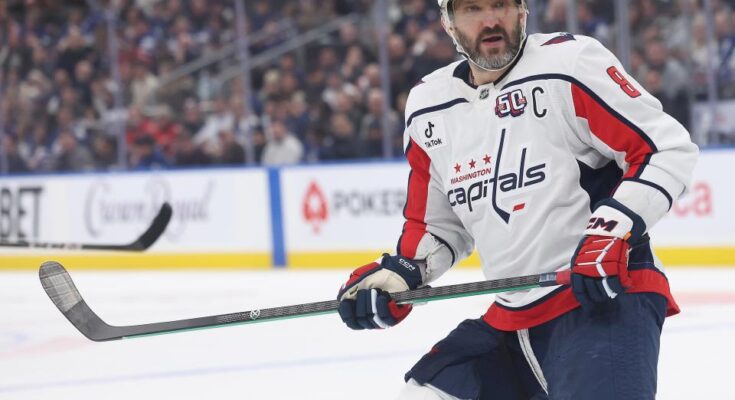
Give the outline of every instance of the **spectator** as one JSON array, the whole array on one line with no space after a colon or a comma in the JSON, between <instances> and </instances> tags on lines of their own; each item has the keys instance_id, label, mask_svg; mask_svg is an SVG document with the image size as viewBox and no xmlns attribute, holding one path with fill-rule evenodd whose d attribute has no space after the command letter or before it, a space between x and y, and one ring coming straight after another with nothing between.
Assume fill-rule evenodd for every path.
<instances>
[{"instance_id":1,"label":"spectator","mask_svg":"<svg viewBox=\"0 0 735 400\"><path fill-rule=\"evenodd\" d=\"M154 119L151 133L156 142L160 147L165 156L171 156L173 151L172 144L179 132L181 127L173 118L173 113L170 106L164 104L159 106L158 106L153 110L154 114Z\"/></svg>"},{"instance_id":2,"label":"spectator","mask_svg":"<svg viewBox=\"0 0 735 400\"><path fill-rule=\"evenodd\" d=\"M267 0L255 0L254 3L253 11L250 15L251 22L253 31L258 31L265 28L267 24L280 19L280 13L271 9L271 3Z\"/></svg>"},{"instance_id":3,"label":"spectator","mask_svg":"<svg viewBox=\"0 0 735 400\"><path fill-rule=\"evenodd\" d=\"M288 131L286 125L280 121L276 120L271 122L270 129L271 137L267 139L263 152L262 161L263 165L279 165L294 164L300 162L303 156L304 149L302 144L292 133Z\"/></svg>"},{"instance_id":4,"label":"spectator","mask_svg":"<svg viewBox=\"0 0 735 400\"><path fill-rule=\"evenodd\" d=\"M113 86L109 80L104 77L99 77L91 82L92 105L96 112L100 116L103 121L108 121L114 119L113 115L114 111L115 102L112 91Z\"/></svg>"},{"instance_id":5,"label":"spectator","mask_svg":"<svg viewBox=\"0 0 735 400\"><path fill-rule=\"evenodd\" d=\"M366 63L365 51L359 46L354 45L347 48L343 64L340 68L340 74L346 79L351 82L356 82L361 75Z\"/></svg>"},{"instance_id":6,"label":"spectator","mask_svg":"<svg viewBox=\"0 0 735 400\"><path fill-rule=\"evenodd\" d=\"M345 24L340 27L339 32L338 40L336 48L337 53L343 61L346 59L350 49L353 48L359 51L364 55L368 55L369 53L368 48L360 40L360 36L357 25L353 24Z\"/></svg>"},{"instance_id":7,"label":"spectator","mask_svg":"<svg viewBox=\"0 0 735 400\"><path fill-rule=\"evenodd\" d=\"M304 156L303 158L306 163L317 163L320 159L325 158L322 153L324 152L324 147L322 144L322 136L317 133L315 127L311 127L307 130L304 145Z\"/></svg>"},{"instance_id":8,"label":"spectator","mask_svg":"<svg viewBox=\"0 0 735 400\"><path fill-rule=\"evenodd\" d=\"M14 134L6 133L2 135L3 144L2 142L2 151L4 151L7 165L7 173L21 173L28 172L28 165L19 153L18 148L17 138Z\"/></svg>"},{"instance_id":9,"label":"spectator","mask_svg":"<svg viewBox=\"0 0 735 400\"><path fill-rule=\"evenodd\" d=\"M169 164L157 148L156 146L155 139L149 135L142 135L135 139L131 151L130 164L131 168L137 170L146 169L160 169L167 168Z\"/></svg>"},{"instance_id":10,"label":"spectator","mask_svg":"<svg viewBox=\"0 0 735 400\"><path fill-rule=\"evenodd\" d=\"M368 94L367 104L368 112L362 119L360 130L360 139L364 144L364 156L372 158L383 156L383 120L384 112L383 108L385 103L383 93L376 89L372 89ZM390 127L389 137L401 136L402 132L402 122L393 110L388 115L388 124Z\"/></svg>"},{"instance_id":11,"label":"spectator","mask_svg":"<svg viewBox=\"0 0 735 400\"><path fill-rule=\"evenodd\" d=\"M154 121L143 114L140 108L133 106L128 109L126 132L126 140L128 145L133 144L139 137L143 136L152 135L155 130L155 125Z\"/></svg>"},{"instance_id":12,"label":"spectator","mask_svg":"<svg viewBox=\"0 0 735 400\"><path fill-rule=\"evenodd\" d=\"M298 92L293 95L287 107L288 115L285 122L289 130L295 134L298 139L303 141L305 139L306 133L311 123L311 116L310 114L302 92Z\"/></svg>"},{"instance_id":13,"label":"spectator","mask_svg":"<svg viewBox=\"0 0 735 400\"><path fill-rule=\"evenodd\" d=\"M247 132L251 132L261 125L261 120L251 106L247 111L245 111L243 99L239 96L231 98L231 106L233 110L234 118L237 124L235 127L235 133L240 136L244 136Z\"/></svg>"},{"instance_id":14,"label":"spectator","mask_svg":"<svg viewBox=\"0 0 735 400\"><path fill-rule=\"evenodd\" d=\"M117 143L115 139L104 134L97 134L94 138L92 143L92 152L94 168L98 170L105 170L110 169L117 165L118 161L117 148Z\"/></svg>"},{"instance_id":15,"label":"spectator","mask_svg":"<svg viewBox=\"0 0 735 400\"><path fill-rule=\"evenodd\" d=\"M440 40L438 37L432 38L431 45L426 48L426 51L417 57L410 74L411 80L403 80L403 85L397 86L403 91L408 91L411 87L419 82L421 78L427 74L432 70L439 68L452 60L455 55L455 50L453 45L444 34ZM426 35L437 36L432 32Z\"/></svg>"},{"instance_id":16,"label":"spectator","mask_svg":"<svg viewBox=\"0 0 735 400\"><path fill-rule=\"evenodd\" d=\"M174 154L173 158L174 162L177 166L185 166L189 167L196 166L202 166L209 165L212 160L202 149L194 144L191 132L184 128L178 134L173 146Z\"/></svg>"},{"instance_id":17,"label":"spectator","mask_svg":"<svg viewBox=\"0 0 735 400\"><path fill-rule=\"evenodd\" d=\"M732 25L735 24L735 17L732 10L723 7L715 14L715 33L718 44L719 56L717 60L717 77L719 82L720 96L724 98L735 98L735 27Z\"/></svg>"},{"instance_id":18,"label":"spectator","mask_svg":"<svg viewBox=\"0 0 735 400\"><path fill-rule=\"evenodd\" d=\"M23 35L22 26L16 22L12 22L6 27L7 39L7 43L3 51L3 56L0 60L0 65L4 69L19 71L24 74L31 69L32 56L32 52L26 45Z\"/></svg>"},{"instance_id":19,"label":"spectator","mask_svg":"<svg viewBox=\"0 0 735 400\"><path fill-rule=\"evenodd\" d=\"M644 68L644 72L639 72L638 76L646 76L647 69L652 69L658 71L666 84L664 88L667 97L672 98L680 97L680 92L684 91L689 78L686 69L676 60L668 57L668 51L665 45L661 40L656 39L647 43L645 49L645 57L647 64Z\"/></svg>"},{"instance_id":20,"label":"spectator","mask_svg":"<svg viewBox=\"0 0 735 400\"><path fill-rule=\"evenodd\" d=\"M55 141L55 136L50 135L46 125L42 122L36 122L31 129L30 135L25 135L23 140L19 142L19 152L26 162L30 170L39 172L52 171L54 166L53 165L52 148Z\"/></svg>"},{"instance_id":21,"label":"spectator","mask_svg":"<svg viewBox=\"0 0 735 400\"><path fill-rule=\"evenodd\" d=\"M687 95L684 91L678 91L673 98L665 91L662 76L659 71L655 69L651 69L647 73L644 84L648 91L662 103L663 110L685 126L689 125L689 103Z\"/></svg>"},{"instance_id":22,"label":"spectator","mask_svg":"<svg viewBox=\"0 0 735 400\"><path fill-rule=\"evenodd\" d=\"M281 72L275 69L271 69L266 72L263 79L263 86L259 94L259 101L263 103L270 101L275 101L281 97Z\"/></svg>"},{"instance_id":23,"label":"spectator","mask_svg":"<svg viewBox=\"0 0 735 400\"><path fill-rule=\"evenodd\" d=\"M321 70L331 74L337 71L340 63L338 54L336 50L331 46L325 46L320 49L317 61L318 68Z\"/></svg>"},{"instance_id":24,"label":"spectator","mask_svg":"<svg viewBox=\"0 0 735 400\"><path fill-rule=\"evenodd\" d=\"M132 104L141 107L145 106L151 95L152 96L158 84L158 80L152 73L149 67L142 60L135 63L133 70L133 77L131 85Z\"/></svg>"},{"instance_id":25,"label":"spectator","mask_svg":"<svg viewBox=\"0 0 735 400\"><path fill-rule=\"evenodd\" d=\"M330 121L330 135L325 139L324 158L327 159L341 160L358 158L359 152L359 145L354 125L348 116L342 113L336 113L331 116Z\"/></svg>"},{"instance_id":26,"label":"spectator","mask_svg":"<svg viewBox=\"0 0 735 400\"><path fill-rule=\"evenodd\" d=\"M360 78L358 78L357 84L363 92L367 92L369 89L374 88L380 89L381 85L380 68L377 64L371 63L366 66Z\"/></svg>"},{"instance_id":27,"label":"spectator","mask_svg":"<svg viewBox=\"0 0 735 400\"><path fill-rule=\"evenodd\" d=\"M57 66L65 71L69 77L74 75L76 64L84 59L90 54L91 50L87 44L86 40L78 26L72 26L68 29L66 37L61 41L59 46L61 50L58 57Z\"/></svg>"},{"instance_id":28,"label":"spectator","mask_svg":"<svg viewBox=\"0 0 735 400\"><path fill-rule=\"evenodd\" d=\"M356 125L360 123L362 111L357 102L360 98L358 91L354 90L354 87L350 87L345 90L336 90L324 95L330 99L326 102L330 107L332 113L346 114L352 123Z\"/></svg>"},{"instance_id":29,"label":"spectator","mask_svg":"<svg viewBox=\"0 0 735 400\"><path fill-rule=\"evenodd\" d=\"M601 42L608 48L612 45L611 31L609 26L604 20L603 15L595 15L592 9L592 3L582 1L577 3L577 10L579 22L579 25L583 34L597 38Z\"/></svg>"},{"instance_id":30,"label":"spectator","mask_svg":"<svg viewBox=\"0 0 735 400\"><path fill-rule=\"evenodd\" d=\"M51 147L61 132L69 131L77 138L77 146L90 150L99 168L115 168L115 163L96 153L107 148L98 138L98 129L113 132L123 118L120 108L130 109L127 125L128 158L132 160L136 139L150 135L162 146L153 148L174 162L199 163L177 155L180 141L194 140L193 149L207 152L206 161L218 162L223 156L223 142L230 139L228 132L236 139L251 130L256 152L266 144L265 135L254 127L270 132L270 121L280 120L303 145L304 161L311 162L326 158L382 155L382 125L370 94L382 86L373 26L370 17L340 25L337 31L253 70L251 93L245 93L242 77L231 79L225 77L234 66L232 57L220 59L219 52L236 43L235 3L216 0L122 0L118 14L119 82L115 81L108 56L107 30L101 15L78 0L73 7L61 2L14 0L11 13L0 7L0 77L3 95L0 99L0 130L16 132L17 150L32 172L54 169ZM629 4L632 45L629 70L680 122L687 123L690 113L688 99L706 100L709 65L715 63L719 99L735 98L735 27L732 1L714 1L716 43L708 48L702 2L695 0L643 0ZM388 49L392 98L381 100L388 103L400 127L407 91L427 73L455 59L453 44L443 35L436 6L429 0L404 0L392 7ZM365 17L376 4L368 0L292 1L246 0L251 32L264 33L265 39L251 41L251 55L257 55L287 39L354 11ZM615 2L594 0L576 3L581 33L594 35L614 51ZM543 0L531 11L540 18L541 32L567 31L566 0ZM172 80L173 74L201 56L219 60L183 78ZM402 147L400 132L392 136L395 153ZM251 114L243 116L242 100L251 102ZM180 128L196 134L190 138L179 137ZM359 153L350 150L357 140Z\"/></svg>"},{"instance_id":31,"label":"spectator","mask_svg":"<svg viewBox=\"0 0 735 400\"><path fill-rule=\"evenodd\" d=\"M179 110L183 108L185 101L195 94L196 86L195 80L192 76L180 77L173 82L169 82L164 85L158 86L154 92L156 101L168 105L174 109ZM168 58L161 61L159 67L159 75L162 82L169 78L175 66L173 59Z\"/></svg>"},{"instance_id":32,"label":"spectator","mask_svg":"<svg viewBox=\"0 0 735 400\"><path fill-rule=\"evenodd\" d=\"M406 77L412 69L415 61L413 57L405 57L408 51L406 42L402 36L394 33L389 36L388 41L388 55L390 66L390 79L391 87L398 88L399 90L406 89L406 85L412 85L412 83L406 83ZM449 60L450 60L455 56L452 55Z\"/></svg>"},{"instance_id":33,"label":"spectator","mask_svg":"<svg viewBox=\"0 0 735 400\"><path fill-rule=\"evenodd\" d=\"M223 97L218 97L214 103L214 111L206 120L203 127L200 129L194 138L194 142L199 146L204 146L205 151L211 154L219 153L219 133L224 130L232 130L234 126L234 115L227 102Z\"/></svg>"},{"instance_id":34,"label":"spectator","mask_svg":"<svg viewBox=\"0 0 735 400\"><path fill-rule=\"evenodd\" d=\"M183 128L190 132L199 132L203 128L204 124L204 119L201 112L200 107L197 101L193 98L189 98L185 100L183 108L183 118L182 124Z\"/></svg>"},{"instance_id":35,"label":"spectator","mask_svg":"<svg viewBox=\"0 0 735 400\"><path fill-rule=\"evenodd\" d=\"M78 95L78 98L82 107L92 106L92 89L93 67L90 61L86 60L82 60L76 64L74 74L74 89Z\"/></svg>"},{"instance_id":36,"label":"spectator","mask_svg":"<svg viewBox=\"0 0 735 400\"><path fill-rule=\"evenodd\" d=\"M566 31L566 0L549 0L547 4L543 21L542 31L547 32L561 32Z\"/></svg>"},{"instance_id":37,"label":"spectator","mask_svg":"<svg viewBox=\"0 0 735 400\"><path fill-rule=\"evenodd\" d=\"M220 153L217 159L217 163L225 165L241 165L245 163L245 152L243 146L238 141L232 130L224 130L219 133L220 141Z\"/></svg>"},{"instance_id":38,"label":"spectator","mask_svg":"<svg viewBox=\"0 0 735 400\"><path fill-rule=\"evenodd\" d=\"M279 66L279 70L284 74L292 75L296 77L299 83L299 87L303 87L305 83L306 77L305 71L298 65L295 56L291 53L287 53L279 58L278 62Z\"/></svg>"},{"instance_id":39,"label":"spectator","mask_svg":"<svg viewBox=\"0 0 735 400\"><path fill-rule=\"evenodd\" d=\"M262 157L267 141L264 133L261 127L256 127L251 131L251 135L254 157L254 162L259 164L262 163Z\"/></svg>"},{"instance_id":40,"label":"spectator","mask_svg":"<svg viewBox=\"0 0 735 400\"><path fill-rule=\"evenodd\" d=\"M60 132L55 145L55 151L53 160L54 170L63 172L93 170L94 166L94 160L89 150L79 144L77 138L69 131L65 130Z\"/></svg>"},{"instance_id":41,"label":"spectator","mask_svg":"<svg viewBox=\"0 0 735 400\"><path fill-rule=\"evenodd\" d=\"M696 98L701 99L706 98L707 78L707 73L711 61L710 54L716 54L715 46L708 46L706 35L706 20L704 14L700 13L695 15L692 21L692 32L690 56L692 64L692 72L691 79L692 85L692 90Z\"/></svg>"}]
</instances>

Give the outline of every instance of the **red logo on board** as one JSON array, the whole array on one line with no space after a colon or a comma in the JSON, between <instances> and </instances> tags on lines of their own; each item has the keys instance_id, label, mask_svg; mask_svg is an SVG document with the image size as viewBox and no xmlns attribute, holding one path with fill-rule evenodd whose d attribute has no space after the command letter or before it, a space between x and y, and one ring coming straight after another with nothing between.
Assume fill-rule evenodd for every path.
<instances>
[{"instance_id":1,"label":"red logo on board","mask_svg":"<svg viewBox=\"0 0 735 400\"><path fill-rule=\"evenodd\" d=\"M322 190L315 181L311 181L308 187L302 203L302 211L304 219L311 225L315 234L318 234L321 226L328 220L328 204Z\"/></svg>"}]
</instances>

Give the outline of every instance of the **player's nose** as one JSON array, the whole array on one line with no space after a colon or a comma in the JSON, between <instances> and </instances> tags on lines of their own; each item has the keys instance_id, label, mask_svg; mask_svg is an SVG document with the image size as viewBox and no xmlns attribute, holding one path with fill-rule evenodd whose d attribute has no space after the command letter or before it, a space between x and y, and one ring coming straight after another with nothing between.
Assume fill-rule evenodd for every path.
<instances>
[{"instance_id":1,"label":"player's nose","mask_svg":"<svg viewBox=\"0 0 735 400\"><path fill-rule=\"evenodd\" d=\"M492 28L500 24L501 16L496 11L489 9L484 9L480 17L480 20L484 27L488 27Z\"/></svg>"},{"instance_id":2,"label":"player's nose","mask_svg":"<svg viewBox=\"0 0 735 400\"><path fill-rule=\"evenodd\" d=\"M500 26L500 19L489 13L488 16L483 18L482 21L481 29L485 30L488 29L495 29Z\"/></svg>"}]
</instances>

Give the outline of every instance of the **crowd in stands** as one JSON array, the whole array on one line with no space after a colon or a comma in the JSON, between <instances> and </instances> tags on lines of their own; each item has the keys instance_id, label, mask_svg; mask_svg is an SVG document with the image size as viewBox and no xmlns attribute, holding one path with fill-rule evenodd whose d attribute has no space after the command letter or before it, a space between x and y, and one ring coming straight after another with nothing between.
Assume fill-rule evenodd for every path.
<instances>
[{"instance_id":1,"label":"crowd in stands","mask_svg":"<svg viewBox=\"0 0 735 400\"><path fill-rule=\"evenodd\" d=\"M435 0L389 0L391 31L386 35L391 98L384 98L372 8L379 2L368 0L245 0L250 60L267 60L253 67L249 78L244 80L238 57L238 15L232 1L198 0L6 0L0 7L0 133L9 173L183 167L253 163L266 165L384 157L383 139L388 136L390 156L402 155L403 114L409 89L423 76L457 58L456 51L441 26ZM707 48L707 23L700 0L639 0L630 2L631 56L630 74L661 101L665 110L686 126L690 126L691 104L707 98L707 72L711 62L716 68L718 95L721 99L735 98L735 1L715 0L714 46ZM615 11L611 0L576 1L580 33L596 37L612 50L616 50ZM538 0L534 10L541 32L566 31L566 0ZM349 15L359 16L287 53L279 49L305 37L305 33Z\"/></svg>"}]
</instances>

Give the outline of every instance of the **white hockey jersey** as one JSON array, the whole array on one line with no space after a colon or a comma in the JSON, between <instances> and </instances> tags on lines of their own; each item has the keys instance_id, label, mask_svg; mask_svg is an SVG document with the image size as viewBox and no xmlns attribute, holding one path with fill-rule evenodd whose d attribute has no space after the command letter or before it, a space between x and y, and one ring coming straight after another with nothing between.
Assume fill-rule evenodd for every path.
<instances>
[{"instance_id":1,"label":"white hockey jersey","mask_svg":"<svg viewBox=\"0 0 735 400\"><path fill-rule=\"evenodd\" d=\"M411 90L407 103L404 143L411 171L404 215L406 219L397 252L413 259L422 240L429 232L452 250L454 265L477 248L487 280L569 269L570 259L586 228L596 202L611 196L641 217L648 229L663 217L687 186L699 152L686 129L662 110L662 104L627 74L613 54L592 38L562 33L529 35L512 67L495 82L477 87L470 83L468 61L456 62L430 74ZM489 324L501 330L516 330L538 325L579 306L569 287L553 287L499 294L484 317ZM678 312L660 263L645 242L630 261L630 274L635 284L628 292L657 292L669 298L669 315ZM448 265L430 272L432 280L452 266Z\"/></svg>"}]
</instances>

